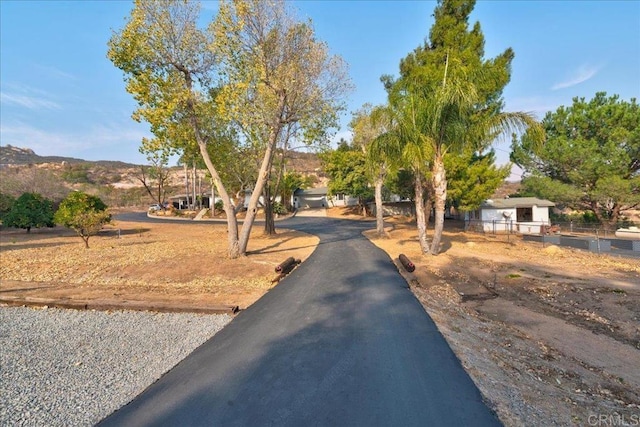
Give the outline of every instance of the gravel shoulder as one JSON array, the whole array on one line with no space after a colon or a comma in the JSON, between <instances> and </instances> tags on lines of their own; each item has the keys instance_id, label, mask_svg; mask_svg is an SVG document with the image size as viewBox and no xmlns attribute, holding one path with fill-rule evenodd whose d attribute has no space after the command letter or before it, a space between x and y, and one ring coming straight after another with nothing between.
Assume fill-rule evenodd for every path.
<instances>
[{"instance_id":1,"label":"gravel shoulder","mask_svg":"<svg viewBox=\"0 0 640 427\"><path fill-rule=\"evenodd\" d=\"M51 309L37 309L22 307L0 307L0 425L79 426L93 425L128 402L226 325L233 318L228 315L205 315L119 311L110 312Z\"/></svg>"}]
</instances>

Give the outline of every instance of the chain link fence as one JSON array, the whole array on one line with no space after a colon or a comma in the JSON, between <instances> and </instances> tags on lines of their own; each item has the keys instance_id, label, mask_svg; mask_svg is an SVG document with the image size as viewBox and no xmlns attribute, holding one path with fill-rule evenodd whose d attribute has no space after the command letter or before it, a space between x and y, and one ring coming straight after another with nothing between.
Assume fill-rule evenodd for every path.
<instances>
[{"instance_id":1,"label":"chain link fence","mask_svg":"<svg viewBox=\"0 0 640 427\"><path fill-rule=\"evenodd\" d=\"M599 253L618 253L636 257L640 257L640 240L626 239L616 237L615 230L608 229L598 224L575 222L561 222L550 224L546 222L516 222L512 220L465 220L464 231L495 235L504 235L508 238L514 234L522 236L525 241L541 242L543 246L550 244L587 250Z\"/></svg>"}]
</instances>

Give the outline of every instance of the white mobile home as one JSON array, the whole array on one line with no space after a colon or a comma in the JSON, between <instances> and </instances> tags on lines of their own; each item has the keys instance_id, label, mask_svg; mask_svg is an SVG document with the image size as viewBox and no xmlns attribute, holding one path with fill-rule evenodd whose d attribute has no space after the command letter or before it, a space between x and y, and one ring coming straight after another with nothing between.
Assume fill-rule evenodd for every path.
<instances>
[{"instance_id":1,"label":"white mobile home","mask_svg":"<svg viewBox=\"0 0 640 427\"><path fill-rule=\"evenodd\" d=\"M505 232L509 231L525 234L541 234L550 223L549 216L549 208L554 207L554 203L550 201L533 197L525 197L517 198L496 199L491 199L484 202L478 210L466 213L465 217L468 227L472 227L478 231L493 232Z\"/></svg>"}]
</instances>

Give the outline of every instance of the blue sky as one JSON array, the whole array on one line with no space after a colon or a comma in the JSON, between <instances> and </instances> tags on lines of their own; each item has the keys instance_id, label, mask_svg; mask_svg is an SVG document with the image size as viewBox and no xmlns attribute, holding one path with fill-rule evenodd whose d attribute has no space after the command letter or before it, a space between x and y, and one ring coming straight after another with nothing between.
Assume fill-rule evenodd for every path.
<instances>
[{"instance_id":1,"label":"blue sky","mask_svg":"<svg viewBox=\"0 0 640 427\"><path fill-rule=\"evenodd\" d=\"M0 144L33 149L37 154L67 156L93 160L117 160L142 164L146 161L138 151L141 138L148 135L147 125L135 123L130 117L136 103L125 90L121 72L106 58L106 44L112 32L121 28L132 7L129 1L2 1L0 8ZM620 95L622 99L640 98L640 1L480 1L476 4L471 21L481 23L486 42L486 57L492 57L512 46L515 52L511 81L504 92L506 111L530 111L542 118L544 113L569 104L574 96L592 98L598 90ZM433 22L434 1L295 1L300 18L311 18L319 38L327 42L333 52L342 56L349 64L351 77L357 88L348 98L348 112L355 111L365 103L384 104L385 93L379 79L382 74L397 75L399 60L424 41ZM509 142L496 144L499 163L507 162ZM206 2L203 11L206 19L215 13L216 2ZM350 138L346 128L351 115L345 114L342 128L336 137Z\"/></svg>"}]
</instances>

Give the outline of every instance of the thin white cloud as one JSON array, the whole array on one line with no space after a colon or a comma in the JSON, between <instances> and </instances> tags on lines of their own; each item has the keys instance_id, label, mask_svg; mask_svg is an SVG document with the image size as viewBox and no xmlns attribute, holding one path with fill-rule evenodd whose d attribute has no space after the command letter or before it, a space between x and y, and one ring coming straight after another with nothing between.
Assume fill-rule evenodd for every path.
<instances>
[{"instance_id":1,"label":"thin white cloud","mask_svg":"<svg viewBox=\"0 0 640 427\"><path fill-rule=\"evenodd\" d=\"M33 110L48 109L55 110L60 109L60 105L53 101L47 99L21 94L15 94L3 92L0 92L0 103L11 105L15 105Z\"/></svg>"},{"instance_id":2,"label":"thin white cloud","mask_svg":"<svg viewBox=\"0 0 640 427\"><path fill-rule=\"evenodd\" d=\"M40 110L44 109L53 110L57 110L61 108L60 104L59 104L53 100L53 96L47 92L24 84L14 84L10 83L4 85L0 94L0 103L8 105L12 105L27 108L33 110Z\"/></svg>"},{"instance_id":3,"label":"thin white cloud","mask_svg":"<svg viewBox=\"0 0 640 427\"><path fill-rule=\"evenodd\" d=\"M601 67L593 66L584 64L580 66L569 78L563 81L552 86L551 90L556 90L571 87L577 85L586 81L592 78L599 72Z\"/></svg>"}]
</instances>

